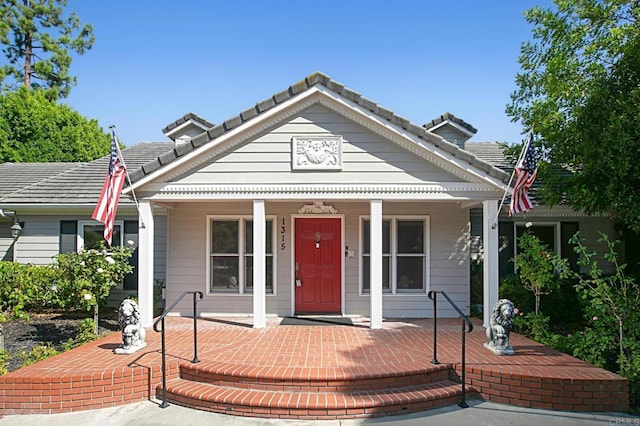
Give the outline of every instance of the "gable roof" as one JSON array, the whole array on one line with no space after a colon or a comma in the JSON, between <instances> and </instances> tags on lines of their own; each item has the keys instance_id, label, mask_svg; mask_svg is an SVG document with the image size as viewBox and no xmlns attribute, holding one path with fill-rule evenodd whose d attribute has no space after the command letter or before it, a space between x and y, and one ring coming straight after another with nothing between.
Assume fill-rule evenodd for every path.
<instances>
[{"instance_id":1,"label":"gable roof","mask_svg":"<svg viewBox=\"0 0 640 426\"><path fill-rule=\"evenodd\" d=\"M177 137L176 133L182 129L190 127L204 131L209 129L215 126L214 124L195 114L190 112L166 126L161 132L173 140Z\"/></svg>"},{"instance_id":2,"label":"gable roof","mask_svg":"<svg viewBox=\"0 0 640 426\"><path fill-rule=\"evenodd\" d=\"M427 130L432 130L449 122L455 123L466 131L470 135L477 133L477 129L470 124L450 113L447 112L442 115L424 124L423 127Z\"/></svg>"},{"instance_id":3,"label":"gable roof","mask_svg":"<svg viewBox=\"0 0 640 426\"><path fill-rule=\"evenodd\" d=\"M7 163L0 165L0 188L6 188L12 191L0 194L0 205L7 206L17 204L60 204L67 205L90 204L95 205L100 193L108 167L109 155L93 161L84 163L40 163L25 163L19 164ZM157 142L155 143L141 143L122 151L123 158L128 169L135 170L150 159L170 150L173 146L173 142ZM13 174L14 166L17 171L32 172L25 176L33 179L24 179L24 185L17 186L8 184ZM123 197L120 203L133 203L128 199ZM36 173L35 169L43 171Z\"/></svg>"},{"instance_id":4,"label":"gable roof","mask_svg":"<svg viewBox=\"0 0 640 426\"><path fill-rule=\"evenodd\" d=\"M417 125L370 100L319 72L316 72L296 83L247 109L239 114L213 127L183 144L176 147L144 165L139 169L130 173L130 178L134 184L138 182L181 158L198 150L207 144L263 114L316 86L322 86L327 89L371 112L381 119L397 126L414 136L427 142L462 161L475 167L488 175L505 183L509 181L509 176L501 170L478 158L454 144L430 132L424 127Z\"/></svg>"}]
</instances>

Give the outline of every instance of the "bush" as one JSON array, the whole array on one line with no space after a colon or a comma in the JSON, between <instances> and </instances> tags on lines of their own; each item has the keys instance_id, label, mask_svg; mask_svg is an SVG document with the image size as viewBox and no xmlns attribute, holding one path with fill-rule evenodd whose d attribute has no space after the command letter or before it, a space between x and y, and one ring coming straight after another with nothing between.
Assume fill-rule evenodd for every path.
<instances>
[{"instance_id":1,"label":"bush","mask_svg":"<svg viewBox=\"0 0 640 426\"><path fill-rule=\"evenodd\" d=\"M0 349L0 376L1 376L8 373L9 362L10 358L7 352L3 350Z\"/></svg>"},{"instance_id":2,"label":"bush","mask_svg":"<svg viewBox=\"0 0 640 426\"><path fill-rule=\"evenodd\" d=\"M520 312L532 312L535 308L535 298L532 293L526 290L522 285L518 276L514 274L515 275L509 275L504 278L500 284L499 289L499 299L509 299Z\"/></svg>"},{"instance_id":3,"label":"bush","mask_svg":"<svg viewBox=\"0 0 640 426\"><path fill-rule=\"evenodd\" d=\"M42 360L49 358L58 354L59 352L53 347L49 344L36 346L32 348L30 352L21 351L19 355L22 360L21 367L25 367L35 363Z\"/></svg>"}]
</instances>

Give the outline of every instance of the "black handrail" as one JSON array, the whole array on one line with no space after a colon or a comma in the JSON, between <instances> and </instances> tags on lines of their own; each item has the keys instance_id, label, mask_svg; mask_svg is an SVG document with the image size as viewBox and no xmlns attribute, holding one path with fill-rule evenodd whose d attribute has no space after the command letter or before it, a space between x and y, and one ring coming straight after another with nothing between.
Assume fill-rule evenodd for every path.
<instances>
[{"instance_id":1,"label":"black handrail","mask_svg":"<svg viewBox=\"0 0 640 426\"><path fill-rule=\"evenodd\" d=\"M439 364L437 357L437 293L442 294L458 314L462 320L462 344L461 353L462 360L461 365L462 373L462 401L457 405L463 408L467 408L466 397L466 341L465 334L473 331L473 325L470 320L449 297L444 291L429 291L427 297L433 301L434 333L433 364Z\"/></svg>"},{"instance_id":2,"label":"black handrail","mask_svg":"<svg viewBox=\"0 0 640 426\"><path fill-rule=\"evenodd\" d=\"M164 310L161 316L157 318L153 325L153 330L156 332L161 332L161 346L162 360L161 364L162 376L162 389L163 393L162 398L161 408L165 408L169 406L166 397L166 355L165 332L165 318L176 305L188 294L193 294L194 344L194 357L191 363L198 363L200 362L197 355L197 321L196 312L197 300L196 296L199 295L199 299L203 300L203 293L200 291L188 291L181 293L174 303ZM158 325L162 324L162 330L158 330Z\"/></svg>"}]
</instances>

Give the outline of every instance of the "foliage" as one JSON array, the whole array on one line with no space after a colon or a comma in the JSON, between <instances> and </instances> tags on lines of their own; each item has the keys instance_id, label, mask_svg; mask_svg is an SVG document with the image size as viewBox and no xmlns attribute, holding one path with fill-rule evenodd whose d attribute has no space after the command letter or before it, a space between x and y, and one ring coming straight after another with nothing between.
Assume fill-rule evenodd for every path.
<instances>
[{"instance_id":1,"label":"foliage","mask_svg":"<svg viewBox=\"0 0 640 426\"><path fill-rule=\"evenodd\" d=\"M532 293L526 290L521 283L519 276L515 274L505 276L499 286L499 299L509 299L520 312L530 312L534 310L535 306L535 299Z\"/></svg>"},{"instance_id":2,"label":"foliage","mask_svg":"<svg viewBox=\"0 0 640 426\"><path fill-rule=\"evenodd\" d=\"M63 253L56 256L56 266L59 271L58 280L56 284L57 302L63 309L80 308L94 311L95 331L97 335L98 307L104 303L112 288L123 280L125 276L133 271L133 267L129 264L129 260L133 253L132 247L116 246L107 250L103 241L99 250L94 249L71 253Z\"/></svg>"},{"instance_id":3,"label":"foliage","mask_svg":"<svg viewBox=\"0 0 640 426\"><path fill-rule=\"evenodd\" d=\"M554 204L565 200L573 206L589 213L607 211L612 212L631 229L640 230L640 196L636 190L640 183L634 160L640 153L640 122L637 118L640 111L640 26L638 22L640 3L632 0L554 0L554 8L534 7L526 12L525 18L533 27L533 40L523 43L519 60L521 72L516 75L517 90L511 95L511 102L507 107L507 114L514 120L535 131L544 159L539 165L538 172L542 186L540 193L547 204Z\"/></svg>"},{"instance_id":4,"label":"foliage","mask_svg":"<svg viewBox=\"0 0 640 426\"><path fill-rule=\"evenodd\" d=\"M33 290L26 279L22 279L28 266L26 265L12 262L0 261L0 324L5 322L10 319L28 318L25 306L33 294Z\"/></svg>"},{"instance_id":5,"label":"foliage","mask_svg":"<svg viewBox=\"0 0 640 426\"><path fill-rule=\"evenodd\" d=\"M66 105L47 100L42 91L22 89L0 96L0 162L59 162L90 161L108 154L110 150L110 136L104 132L95 119L87 119Z\"/></svg>"},{"instance_id":6,"label":"foliage","mask_svg":"<svg viewBox=\"0 0 640 426\"><path fill-rule=\"evenodd\" d=\"M45 345L39 345L32 348L29 352L21 351L18 356L22 359L21 367L25 367L35 363L42 360L49 358L58 354L59 352L49 343Z\"/></svg>"},{"instance_id":7,"label":"foliage","mask_svg":"<svg viewBox=\"0 0 640 426\"><path fill-rule=\"evenodd\" d=\"M10 358L8 354L5 350L1 349L0 350L0 376L1 376L8 373L9 361Z\"/></svg>"},{"instance_id":8,"label":"foliage","mask_svg":"<svg viewBox=\"0 0 640 426\"><path fill-rule=\"evenodd\" d=\"M69 339L62 344L62 350L67 351L74 348L84 344L95 340L99 336L96 332L97 327L92 318L86 318L81 321L79 325L79 329L75 337Z\"/></svg>"},{"instance_id":9,"label":"foliage","mask_svg":"<svg viewBox=\"0 0 640 426\"><path fill-rule=\"evenodd\" d=\"M550 294L553 291L558 288L559 279L564 277L568 274L569 268L567 260L552 252L548 248L540 239L528 232L526 232L518 238L518 253L514 259L522 285L534 295L535 299L535 314L539 313L540 309L540 299L542 295Z\"/></svg>"},{"instance_id":10,"label":"foliage","mask_svg":"<svg viewBox=\"0 0 640 426\"><path fill-rule=\"evenodd\" d=\"M625 371L625 367L631 366L625 360L631 359L633 353L637 353L640 348L640 313L638 309L640 301L640 287L634 278L625 274L626 265L619 263L618 256L615 250L616 242L610 241L606 234L602 233L599 240L606 244L609 251L603 255L604 259L612 264L615 268L613 274L607 275L600 268L596 252L588 250L584 245L584 238L578 232L571 240L580 256L578 263L587 269L587 273L579 276L577 287L585 301L588 301L587 314L591 315L597 326L594 331L602 342L599 346L602 353L608 351L613 341L618 352L616 359L620 375L626 376L633 372Z\"/></svg>"},{"instance_id":11,"label":"foliage","mask_svg":"<svg viewBox=\"0 0 640 426\"><path fill-rule=\"evenodd\" d=\"M8 63L0 70L0 81L8 88L22 83L25 87L44 88L49 99L67 98L72 86L76 84L76 77L69 75L69 68L72 61L69 51L80 55L91 48L95 39L91 25L81 25L79 17L74 13L65 15L66 0L11 0L3 2L0 8L0 43L4 46L3 53Z\"/></svg>"}]
</instances>

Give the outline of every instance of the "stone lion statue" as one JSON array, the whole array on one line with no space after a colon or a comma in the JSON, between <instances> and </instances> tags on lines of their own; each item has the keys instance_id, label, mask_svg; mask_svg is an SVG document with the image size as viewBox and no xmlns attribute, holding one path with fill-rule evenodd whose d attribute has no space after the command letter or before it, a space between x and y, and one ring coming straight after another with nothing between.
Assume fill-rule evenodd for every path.
<instances>
[{"instance_id":1,"label":"stone lion statue","mask_svg":"<svg viewBox=\"0 0 640 426\"><path fill-rule=\"evenodd\" d=\"M512 302L507 299L500 299L493 308L490 318L489 326L486 331L487 341L484 346L499 355L510 355L514 354L514 349L509 345L509 340L511 329L515 315L515 308Z\"/></svg>"},{"instance_id":2,"label":"stone lion statue","mask_svg":"<svg viewBox=\"0 0 640 426\"><path fill-rule=\"evenodd\" d=\"M120 354L130 354L146 346L145 337L145 330L142 326L140 320L140 311L136 302L131 299L124 299L120 305L118 313L118 321L120 329L122 333L122 345L114 351Z\"/></svg>"}]
</instances>

